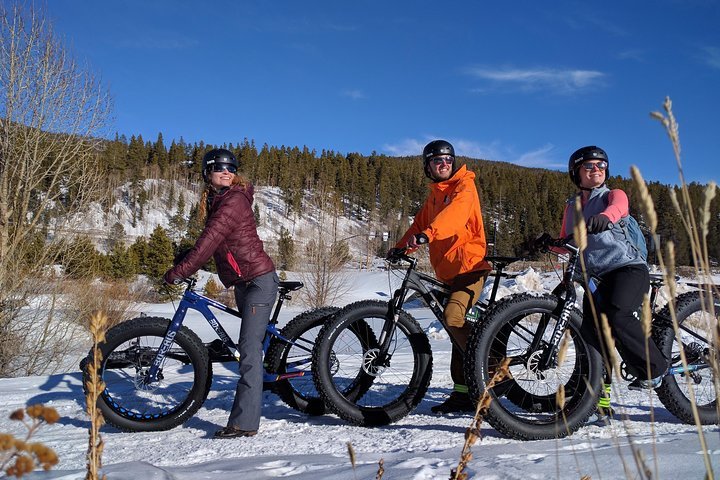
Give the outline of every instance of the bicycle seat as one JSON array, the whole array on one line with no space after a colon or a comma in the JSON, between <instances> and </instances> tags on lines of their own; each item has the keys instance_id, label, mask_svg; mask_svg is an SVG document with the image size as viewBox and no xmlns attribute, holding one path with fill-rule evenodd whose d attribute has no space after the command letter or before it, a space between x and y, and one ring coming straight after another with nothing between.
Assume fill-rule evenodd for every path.
<instances>
[{"instance_id":1,"label":"bicycle seat","mask_svg":"<svg viewBox=\"0 0 720 480\"><path fill-rule=\"evenodd\" d=\"M510 264L517 261L522 260L522 258L516 257L494 256L486 256L485 259L486 260L493 263L497 263Z\"/></svg>"},{"instance_id":2,"label":"bicycle seat","mask_svg":"<svg viewBox=\"0 0 720 480\"><path fill-rule=\"evenodd\" d=\"M297 281L280 281L279 284L279 288L284 289L288 291L294 291L299 289L303 287L305 285L301 282Z\"/></svg>"}]
</instances>

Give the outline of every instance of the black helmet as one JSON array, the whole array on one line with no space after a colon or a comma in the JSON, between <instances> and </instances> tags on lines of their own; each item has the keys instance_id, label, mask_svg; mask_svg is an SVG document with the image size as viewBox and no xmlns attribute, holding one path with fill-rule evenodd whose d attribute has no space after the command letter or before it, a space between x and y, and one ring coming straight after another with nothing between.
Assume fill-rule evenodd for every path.
<instances>
[{"instance_id":1,"label":"black helmet","mask_svg":"<svg viewBox=\"0 0 720 480\"><path fill-rule=\"evenodd\" d=\"M433 179L428 168L430 159L436 156L445 155L451 155L455 160L455 154L453 146L448 142L444 140L434 140L426 145L423 150L424 172L429 178ZM455 165L453 165L453 175L455 172Z\"/></svg>"},{"instance_id":2,"label":"black helmet","mask_svg":"<svg viewBox=\"0 0 720 480\"><path fill-rule=\"evenodd\" d=\"M568 172L572 182L578 186L580 182L577 176L577 171L580 164L589 160L603 160L608 163L608 168L605 170L606 178L607 179L609 175L609 160L605 151L597 146L585 146L573 152L569 158L568 165Z\"/></svg>"},{"instance_id":3,"label":"black helmet","mask_svg":"<svg viewBox=\"0 0 720 480\"><path fill-rule=\"evenodd\" d=\"M207 174L208 168L209 168L216 164L225 164L234 166L236 170L239 165L237 160L233 153L226 149L219 148L221 149L214 149L209 151L203 156L202 165L202 174L204 182L208 182Z\"/></svg>"}]
</instances>

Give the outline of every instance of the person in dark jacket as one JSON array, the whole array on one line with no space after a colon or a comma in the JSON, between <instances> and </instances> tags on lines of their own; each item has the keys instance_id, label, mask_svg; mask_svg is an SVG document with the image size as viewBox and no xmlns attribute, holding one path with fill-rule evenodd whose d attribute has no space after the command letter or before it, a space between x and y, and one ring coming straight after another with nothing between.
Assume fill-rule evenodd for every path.
<instances>
[{"instance_id":1,"label":"person in dark jacket","mask_svg":"<svg viewBox=\"0 0 720 480\"><path fill-rule=\"evenodd\" d=\"M180 262L164 274L164 281L172 285L196 272L213 256L219 277L225 287L233 287L238 310L243 315L238 345L240 353L239 366L240 377L227 426L214 433L217 438L249 437L257 434L260 420L263 385L262 344L272 308L277 296L279 280L273 262L264 250L262 241L258 237L252 206L253 198L253 186L237 173L238 161L230 151L223 149L213 149L203 157L202 172L206 185L200 205L200 216L206 218L205 227L194 245Z\"/></svg>"}]
</instances>

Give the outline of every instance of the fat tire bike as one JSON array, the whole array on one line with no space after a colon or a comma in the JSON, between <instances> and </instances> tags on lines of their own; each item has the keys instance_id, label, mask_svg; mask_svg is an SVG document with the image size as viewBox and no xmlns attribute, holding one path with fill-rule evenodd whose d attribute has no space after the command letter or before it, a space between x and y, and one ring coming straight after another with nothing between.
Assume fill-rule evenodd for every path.
<instances>
[{"instance_id":1,"label":"fat tire bike","mask_svg":"<svg viewBox=\"0 0 720 480\"><path fill-rule=\"evenodd\" d=\"M579 265L580 253L569 237L559 239L547 239L545 247L565 248L570 255L562 280L551 294L513 294L495 303L485 314L484 321L475 326L468 341L468 353L465 357L465 374L471 396L479 399L485 392L491 397L484 419L499 432L514 439L527 440L558 438L572 434L583 425L595 410L603 378L604 366L600 353L588 344L579 332L584 314L577 308L575 284L585 282ZM707 297L701 302L701 292L689 292L678 297L675 302L681 342L677 343L668 305L652 316L652 337L671 364L669 373L656 391L662 403L678 418L691 423L690 382L704 395L697 404L702 423L717 423L715 371L717 363L712 341L708 341L717 325L718 299ZM504 359L509 359L508 376L486 391L486 386L497 372ZM653 275L651 279L650 303L654 307L662 281L661 276ZM595 290L598 280L591 276L588 283L591 293ZM687 368L681 365L680 350L684 351L688 364Z\"/></svg>"},{"instance_id":2,"label":"fat tire bike","mask_svg":"<svg viewBox=\"0 0 720 480\"><path fill-rule=\"evenodd\" d=\"M103 382L104 388L98 398L97 404L108 424L127 432L167 430L179 426L195 414L207 398L212 382L212 363L237 361L240 357L240 351L209 307L241 319L240 312L194 291L196 278L182 280L187 285L172 320L160 317L142 316L121 323L108 330L105 340L99 344L100 360L97 375ZM303 287L302 282L279 282L278 300L268 325L263 343L265 372L264 387L273 391L289 406L301 412L313 415L323 414L326 409L311 380L311 354L315 339L322 325L338 311L338 307L323 307L302 313L293 319L281 330L277 329L278 317L284 301L291 299L289 293ZM219 338L209 343L203 343L195 332L182 324L189 309L200 312ZM86 393L93 357L92 350L81 363ZM368 349L375 346L375 339L367 335L362 338ZM359 383L348 385L349 390L359 388Z\"/></svg>"},{"instance_id":3,"label":"fat tire bike","mask_svg":"<svg viewBox=\"0 0 720 480\"><path fill-rule=\"evenodd\" d=\"M329 410L353 425L370 427L385 425L398 420L410 413L422 400L427 391L432 375L432 353L428 337L416 320L402 307L406 301L417 298L430 308L437 320L444 326L443 309L450 296L449 286L429 275L417 271L417 259L400 250L389 259L392 264L407 263L400 287L396 289L390 302L365 300L347 305L322 327L313 351L313 379L320 396ZM479 313L478 323L482 321L482 313L495 298L501 278L508 275L502 272L505 267L520 258L508 257L486 257L495 267L495 280L489 300L477 301L474 313ZM374 349L365 347L377 338ZM362 388L348 388L358 383Z\"/></svg>"}]
</instances>

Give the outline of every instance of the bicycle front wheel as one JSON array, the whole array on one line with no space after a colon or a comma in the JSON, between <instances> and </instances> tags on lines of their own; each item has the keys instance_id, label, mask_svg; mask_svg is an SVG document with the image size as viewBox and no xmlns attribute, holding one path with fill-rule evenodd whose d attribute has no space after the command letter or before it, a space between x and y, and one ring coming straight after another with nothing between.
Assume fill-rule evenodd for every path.
<instances>
[{"instance_id":1,"label":"bicycle front wheel","mask_svg":"<svg viewBox=\"0 0 720 480\"><path fill-rule=\"evenodd\" d=\"M212 380L212 372L206 348L198 337L185 326L178 331L159 371L157 382L148 382L147 375L149 368L163 340L170 321L160 317L141 317L124 322L107 331L105 342L98 345L102 356L97 374L105 386L98 399L97 404L107 423L127 432L168 430L181 424L194 415L207 397ZM86 389L89 370L93 362L91 356L85 364L84 375Z\"/></svg>"},{"instance_id":2,"label":"bicycle front wheel","mask_svg":"<svg viewBox=\"0 0 720 480\"><path fill-rule=\"evenodd\" d=\"M315 387L312 377L311 365L312 361L312 350L319 332L326 321L340 309L336 307L323 307L304 312L293 319L279 332L285 340L274 337L271 341L266 357L266 368L268 373L280 375L288 374L293 376L274 382L272 388L283 401L291 407L301 412L311 415L322 415L325 411L324 404Z\"/></svg>"},{"instance_id":3,"label":"bicycle front wheel","mask_svg":"<svg viewBox=\"0 0 720 480\"><path fill-rule=\"evenodd\" d=\"M526 293L508 297L496 303L487 313L483 321L474 329L469 338L465 362L465 374L471 396L479 400L485 393L491 398L485 418L497 431L514 439L531 440L565 437L579 429L594 411L602 378L602 363L599 353L587 344L580 335L581 313L573 308L566 331L568 342L556 360L547 367L544 362L550 345L550 339L558 320L558 299L551 295L537 296ZM490 389L486 388L498 371L505 358L510 360L507 375ZM543 400L538 408L538 399Z\"/></svg>"},{"instance_id":4,"label":"bicycle front wheel","mask_svg":"<svg viewBox=\"0 0 720 480\"><path fill-rule=\"evenodd\" d=\"M718 385L718 353L713 341L714 332L720 320L720 299L706 295L702 299L698 291L681 294L676 300L676 306L679 340L672 325L669 307L665 306L657 315L661 320L653 322L653 339L663 354L670 361L671 374L664 377L661 386L656 389L660 402L677 418L689 424L695 424L694 405L697 410L698 418L701 424L720 424L717 401ZM683 364L681 352L685 354L686 367Z\"/></svg>"},{"instance_id":5,"label":"bicycle front wheel","mask_svg":"<svg viewBox=\"0 0 720 480\"><path fill-rule=\"evenodd\" d=\"M362 301L345 306L321 331L313 353L314 380L321 397L331 411L352 424L362 426L376 426L388 424L405 416L418 405L426 393L432 374L432 356L429 341L417 322L407 312L399 311L395 330L387 356L382 358L376 338L380 338L387 319L388 303L378 301Z\"/></svg>"}]
</instances>

